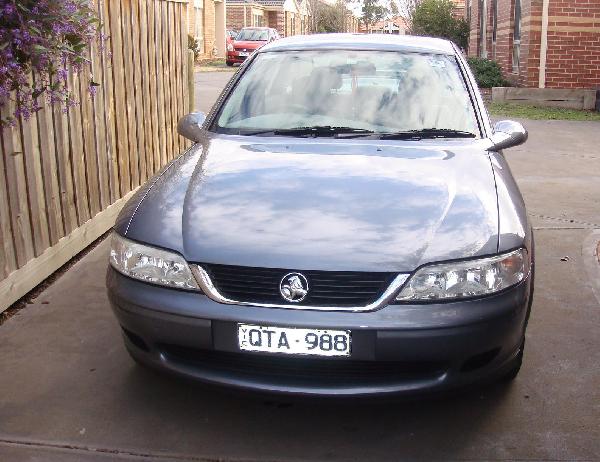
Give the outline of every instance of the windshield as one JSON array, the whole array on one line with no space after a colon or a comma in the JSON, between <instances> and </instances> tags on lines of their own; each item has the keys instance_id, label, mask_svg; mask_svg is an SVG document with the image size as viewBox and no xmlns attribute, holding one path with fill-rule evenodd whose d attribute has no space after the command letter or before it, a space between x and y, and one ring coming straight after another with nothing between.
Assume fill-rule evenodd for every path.
<instances>
[{"instance_id":1,"label":"windshield","mask_svg":"<svg viewBox=\"0 0 600 462\"><path fill-rule=\"evenodd\" d=\"M224 103L216 125L217 132L247 134L253 131L282 130L301 127L340 127L386 133L429 129L433 128L478 133L472 104L454 56L399 52L330 50L317 51L264 52L258 55Z\"/></svg>"},{"instance_id":2,"label":"windshield","mask_svg":"<svg viewBox=\"0 0 600 462\"><path fill-rule=\"evenodd\" d=\"M242 41L268 41L268 31L259 29L242 29L235 40Z\"/></svg>"}]
</instances>

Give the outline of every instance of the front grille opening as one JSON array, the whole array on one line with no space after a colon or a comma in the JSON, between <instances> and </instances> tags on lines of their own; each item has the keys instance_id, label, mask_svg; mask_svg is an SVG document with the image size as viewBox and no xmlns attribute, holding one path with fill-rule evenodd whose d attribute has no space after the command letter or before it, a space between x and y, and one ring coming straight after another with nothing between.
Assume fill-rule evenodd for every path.
<instances>
[{"instance_id":1,"label":"front grille opening","mask_svg":"<svg viewBox=\"0 0 600 462\"><path fill-rule=\"evenodd\" d=\"M137 347L146 352L147 352L151 351L147 345L141 337L128 330L123 327L122 326L122 330L125 335L130 342Z\"/></svg>"},{"instance_id":2,"label":"front grille opening","mask_svg":"<svg viewBox=\"0 0 600 462\"><path fill-rule=\"evenodd\" d=\"M195 349L169 344L160 344L159 349L168 359L220 373L226 373L232 376L281 382L285 381L299 384L352 385L370 385L382 383L432 379L441 376L447 368L447 364L440 361L417 362L403 361L368 361L334 358L311 358L292 356L293 357L263 354L235 353Z\"/></svg>"},{"instance_id":3,"label":"front grille opening","mask_svg":"<svg viewBox=\"0 0 600 462\"><path fill-rule=\"evenodd\" d=\"M396 274L387 272L355 272L333 271L301 270L300 272L306 277L309 285L309 291L305 299L292 305L296 306L355 307L362 307L376 301L390 285ZM281 296L279 288L281 280L285 275L296 270L286 269L261 268L211 264L200 265L207 271L217 290L226 297L238 301L254 303L290 304Z\"/></svg>"},{"instance_id":4,"label":"front grille opening","mask_svg":"<svg viewBox=\"0 0 600 462\"><path fill-rule=\"evenodd\" d=\"M461 372L470 372L481 368L487 365L499 354L500 348L495 348L482 353L478 354L471 357L466 361L463 364L461 368Z\"/></svg>"}]
</instances>

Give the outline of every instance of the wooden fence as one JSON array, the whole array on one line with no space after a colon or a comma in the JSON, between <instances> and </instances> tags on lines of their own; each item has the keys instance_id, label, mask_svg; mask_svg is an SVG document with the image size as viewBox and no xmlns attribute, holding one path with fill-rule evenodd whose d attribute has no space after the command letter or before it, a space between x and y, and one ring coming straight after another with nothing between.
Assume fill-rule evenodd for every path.
<instances>
[{"instance_id":1,"label":"wooden fence","mask_svg":"<svg viewBox=\"0 0 600 462\"><path fill-rule=\"evenodd\" d=\"M90 64L82 73L69 77L71 87L81 102L66 113L61 108L46 106L28 121L22 121L13 129L5 129L0 136L0 312L20 298L112 226L120 209L135 190L164 165L187 147L187 142L176 133L177 120L189 110L187 31L187 0L95 0L108 42L105 52L101 54L95 44L90 51ZM100 85L93 100L89 93L90 74ZM5 105L5 116L12 109Z\"/></svg>"}]
</instances>

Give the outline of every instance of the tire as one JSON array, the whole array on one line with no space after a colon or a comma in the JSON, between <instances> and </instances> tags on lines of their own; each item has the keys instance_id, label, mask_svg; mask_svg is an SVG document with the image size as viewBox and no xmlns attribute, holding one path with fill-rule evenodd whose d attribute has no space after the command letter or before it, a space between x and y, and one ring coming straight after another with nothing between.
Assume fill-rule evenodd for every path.
<instances>
[{"instance_id":1,"label":"tire","mask_svg":"<svg viewBox=\"0 0 600 462\"><path fill-rule=\"evenodd\" d=\"M521 368L523 360L525 344L525 338L523 338L519 351L516 356L513 360L509 370L500 378L500 382L508 383L513 381L517 376Z\"/></svg>"},{"instance_id":2,"label":"tire","mask_svg":"<svg viewBox=\"0 0 600 462\"><path fill-rule=\"evenodd\" d=\"M226 65L229 67L233 67L234 63L230 61L226 61Z\"/></svg>"}]
</instances>

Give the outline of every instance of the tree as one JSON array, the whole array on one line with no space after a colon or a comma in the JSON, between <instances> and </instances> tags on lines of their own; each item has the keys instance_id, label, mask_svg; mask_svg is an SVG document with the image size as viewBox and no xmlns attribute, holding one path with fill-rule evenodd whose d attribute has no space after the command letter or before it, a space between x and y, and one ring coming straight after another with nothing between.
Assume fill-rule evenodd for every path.
<instances>
[{"instance_id":1,"label":"tree","mask_svg":"<svg viewBox=\"0 0 600 462\"><path fill-rule=\"evenodd\" d=\"M412 17L417 5L420 3L420 0L399 0L399 15L403 17L406 21L410 28L412 24Z\"/></svg>"},{"instance_id":2,"label":"tree","mask_svg":"<svg viewBox=\"0 0 600 462\"><path fill-rule=\"evenodd\" d=\"M347 17L350 13L344 0L339 0L333 5L328 4L318 0L312 0L310 7L311 9L312 31L318 33L323 33L346 32L346 21Z\"/></svg>"},{"instance_id":3,"label":"tree","mask_svg":"<svg viewBox=\"0 0 600 462\"><path fill-rule=\"evenodd\" d=\"M362 20L367 27L367 31L370 31L371 27L377 22L382 20L390 14L388 8L380 4L378 0L363 0L362 7Z\"/></svg>"},{"instance_id":4,"label":"tree","mask_svg":"<svg viewBox=\"0 0 600 462\"><path fill-rule=\"evenodd\" d=\"M413 12L412 17L411 32L416 35L424 35L442 38L450 40L454 42L463 49L467 48L469 36L469 26L466 20L462 18L456 18L453 16L454 4L451 0L421 0L416 6Z\"/></svg>"}]
</instances>

